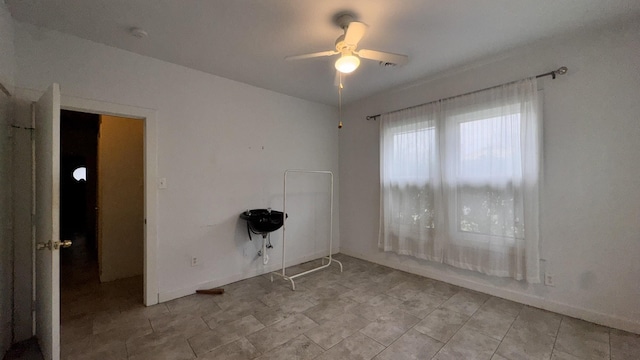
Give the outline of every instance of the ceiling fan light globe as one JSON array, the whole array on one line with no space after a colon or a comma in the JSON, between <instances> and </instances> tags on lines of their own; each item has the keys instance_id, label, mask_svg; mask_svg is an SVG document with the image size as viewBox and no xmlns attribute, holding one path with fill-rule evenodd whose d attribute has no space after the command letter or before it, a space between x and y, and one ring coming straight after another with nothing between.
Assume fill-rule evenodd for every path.
<instances>
[{"instance_id":1,"label":"ceiling fan light globe","mask_svg":"<svg viewBox=\"0 0 640 360\"><path fill-rule=\"evenodd\" d=\"M358 68L360 64L360 59L353 55L346 55L348 56L343 56L336 60L335 67L339 72L347 74L352 72Z\"/></svg>"}]
</instances>

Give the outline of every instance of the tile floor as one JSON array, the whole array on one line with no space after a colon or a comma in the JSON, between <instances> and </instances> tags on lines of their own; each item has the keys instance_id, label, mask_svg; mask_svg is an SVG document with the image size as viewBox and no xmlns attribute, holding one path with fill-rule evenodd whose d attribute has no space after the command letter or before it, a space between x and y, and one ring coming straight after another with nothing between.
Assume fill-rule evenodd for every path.
<instances>
[{"instance_id":1,"label":"tile floor","mask_svg":"<svg viewBox=\"0 0 640 360\"><path fill-rule=\"evenodd\" d=\"M344 273L335 266L298 279L296 292L291 290L288 282L278 278L272 283L267 274L227 285L224 295L193 295L150 307L141 306L141 278L133 278L99 285L88 275L62 284L62 359L132 359L218 359L394 359L488 359L498 360L543 359L565 360L590 359L640 359L640 336L541 310L338 254L336 258L344 263ZM317 265L317 261L294 266L288 273L296 273Z\"/></svg>"}]
</instances>

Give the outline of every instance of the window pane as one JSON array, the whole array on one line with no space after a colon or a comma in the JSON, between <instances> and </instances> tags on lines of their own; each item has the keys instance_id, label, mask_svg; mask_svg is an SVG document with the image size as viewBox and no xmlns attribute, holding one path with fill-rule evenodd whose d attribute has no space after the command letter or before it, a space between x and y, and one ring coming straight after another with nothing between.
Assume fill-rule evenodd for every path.
<instances>
[{"instance_id":1,"label":"window pane","mask_svg":"<svg viewBox=\"0 0 640 360\"><path fill-rule=\"evenodd\" d=\"M459 231L482 234L514 238L522 238L524 224L520 221L522 214L518 214L518 206L514 202L514 191L510 186L506 188L494 188L487 186L482 187L464 186L459 186L457 190L459 227Z\"/></svg>"},{"instance_id":2,"label":"window pane","mask_svg":"<svg viewBox=\"0 0 640 360\"><path fill-rule=\"evenodd\" d=\"M398 132L393 135L392 156L390 164L391 168L390 175L391 179L403 182L416 183L423 183L427 182L431 175L430 167L434 164L436 151L435 146L435 129L433 127L412 131Z\"/></svg>"},{"instance_id":3,"label":"window pane","mask_svg":"<svg viewBox=\"0 0 640 360\"><path fill-rule=\"evenodd\" d=\"M436 154L435 127L427 126L428 122L416 125L411 130L401 126L394 130L388 144L391 150L387 157L389 166L388 173L389 188L388 199L393 221L397 224L411 225L417 228L434 228L434 207L435 207L432 182L432 176L435 176L433 169L437 164Z\"/></svg>"},{"instance_id":4,"label":"window pane","mask_svg":"<svg viewBox=\"0 0 640 360\"><path fill-rule=\"evenodd\" d=\"M390 207L394 222L398 224L409 225L417 225L426 228L434 228L434 203L433 188L428 184L424 186L390 186L389 197L391 201Z\"/></svg>"},{"instance_id":5,"label":"window pane","mask_svg":"<svg viewBox=\"0 0 640 360\"><path fill-rule=\"evenodd\" d=\"M518 204L514 203L515 187L521 178L520 129L520 117L518 113L502 116L463 122L459 123L459 151L457 175L457 216L460 231L488 235L515 238L520 238L523 233L522 215Z\"/></svg>"},{"instance_id":6,"label":"window pane","mask_svg":"<svg viewBox=\"0 0 640 360\"><path fill-rule=\"evenodd\" d=\"M520 145L520 117L518 113L513 115L465 122L459 124L459 168L458 175L461 182L470 183L502 182L513 178L514 174L521 168Z\"/></svg>"}]
</instances>

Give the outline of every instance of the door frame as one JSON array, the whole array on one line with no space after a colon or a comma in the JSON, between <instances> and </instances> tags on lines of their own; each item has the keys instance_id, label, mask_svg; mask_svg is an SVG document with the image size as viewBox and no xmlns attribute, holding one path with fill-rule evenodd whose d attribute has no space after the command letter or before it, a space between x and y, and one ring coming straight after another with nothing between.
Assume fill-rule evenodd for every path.
<instances>
[{"instance_id":1,"label":"door frame","mask_svg":"<svg viewBox=\"0 0 640 360\"><path fill-rule=\"evenodd\" d=\"M144 261L143 286L144 302L146 306L157 304L159 300L157 257L157 187L156 183L157 175L157 133L156 110L106 102L69 96L61 95L61 109L75 111L139 119L144 122L144 215L145 219L144 230Z\"/></svg>"}]
</instances>

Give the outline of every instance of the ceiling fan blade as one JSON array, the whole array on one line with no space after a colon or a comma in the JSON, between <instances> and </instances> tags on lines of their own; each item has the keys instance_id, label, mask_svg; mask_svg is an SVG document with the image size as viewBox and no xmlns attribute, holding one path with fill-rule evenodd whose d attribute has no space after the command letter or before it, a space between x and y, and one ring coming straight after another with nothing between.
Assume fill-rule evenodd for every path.
<instances>
[{"instance_id":1,"label":"ceiling fan blade","mask_svg":"<svg viewBox=\"0 0 640 360\"><path fill-rule=\"evenodd\" d=\"M387 63L392 63L398 65L404 65L408 63L408 56L406 55L384 52L372 50L362 49L357 51L357 55L362 58L379 61Z\"/></svg>"},{"instance_id":2,"label":"ceiling fan blade","mask_svg":"<svg viewBox=\"0 0 640 360\"><path fill-rule=\"evenodd\" d=\"M291 56L287 56L286 55L285 60L289 61L294 60L309 59L307 58L323 57L330 56L340 53L337 51L333 50L329 50L327 51L317 52L313 53L298 55Z\"/></svg>"},{"instance_id":3,"label":"ceiling fan blade","mask_svg":"<svg viewBox=\"0 0 640 360\"><path fill-rule=\"evenodd\" d=\"M362 39L367 29L367 25L361 22L352 21L348 26L345 35L344 42L349 45L357 46L358 42Z\"/></svg>"}]
</instances>

